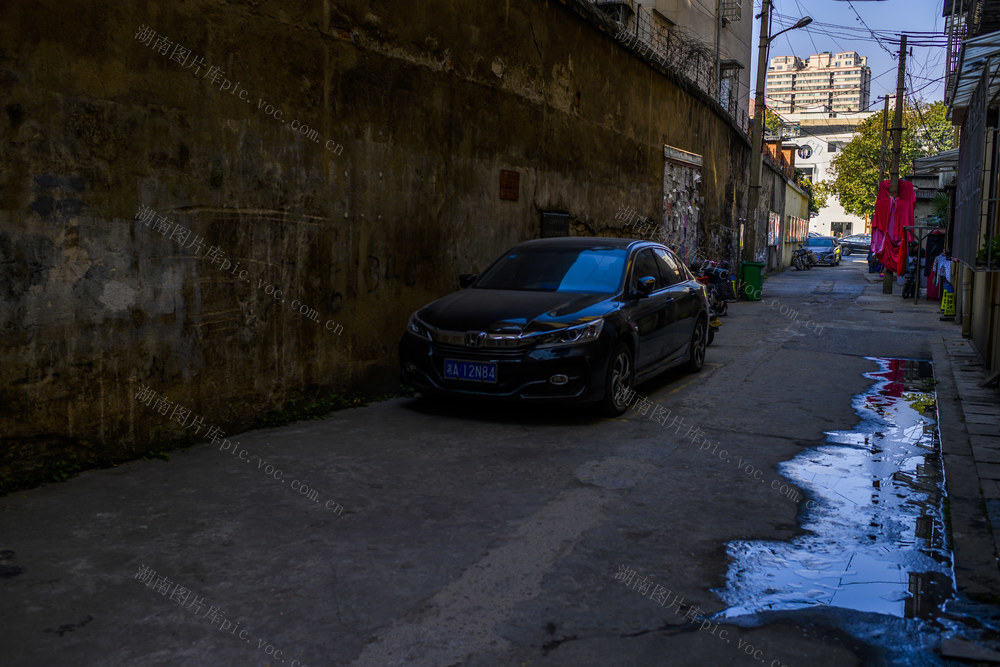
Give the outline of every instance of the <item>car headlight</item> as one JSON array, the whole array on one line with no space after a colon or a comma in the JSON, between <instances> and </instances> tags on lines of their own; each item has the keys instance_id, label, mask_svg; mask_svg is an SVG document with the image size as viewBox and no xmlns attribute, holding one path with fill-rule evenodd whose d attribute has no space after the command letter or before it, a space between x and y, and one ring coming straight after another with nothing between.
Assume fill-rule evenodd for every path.
<instances>
[{"instance_id":1,"label":"car headlight","mask_svg":"<svg viewBox=\"0 0 1000 667\"><path fill-rule=\"evenodd\" d=\"M430 331L427 325L425 324L418 318L415 312L410 318L407 325L407 332L419 338L429 341L431 341Z\"/></svg>"},{"instance_id":2,"label":"car headlight","mask_svg":"<svg viewBox=\"0 0 1000 667\"><path fill-rule=\"evenodd\" d=\"M544 334L539 337L536 347L553 347L588 343L596 340L602 331L604 320L598 319L581 325L567 327L554 332Z\"/></svg>"}]
</instances>

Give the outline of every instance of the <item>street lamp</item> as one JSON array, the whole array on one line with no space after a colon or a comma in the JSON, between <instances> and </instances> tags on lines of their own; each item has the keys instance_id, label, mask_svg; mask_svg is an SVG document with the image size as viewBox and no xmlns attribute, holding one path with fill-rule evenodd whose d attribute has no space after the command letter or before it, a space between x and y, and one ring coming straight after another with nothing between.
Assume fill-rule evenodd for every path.
<instances>
[{"instance_id":1,"label":"street lamp","mask_svg":"<svg viewBox=\"0 0 1000 667\"><path fill-rule=\"evenodd\" d=\"M790 27L783 30L768 38L768 43L785 32L796 29L804 27L812 22L812 18L807 16L800 19L797 23Z\"/></svg>"},{"instance_id":2,"label":"street lamp","mask_svg":"<svg viewBox=\"0 0 1000 667\"><path fill-rule=\"evenodd\" d=\"M788 31L804 27L812 22L812 18L807 16L802 18L792 26L780 31L772 36L768 35L771 0L763 0L762 5L757 77L756 83L754 119L752 129L751 167L748 215L752 217L753 223L751 229L753 243L745 244L744 259L753 261L757 243L758 219L757 209L759 205L761 185L763 126L765 105L764 94L768 47L772 40Z\"/></svg>"}]
</instances>

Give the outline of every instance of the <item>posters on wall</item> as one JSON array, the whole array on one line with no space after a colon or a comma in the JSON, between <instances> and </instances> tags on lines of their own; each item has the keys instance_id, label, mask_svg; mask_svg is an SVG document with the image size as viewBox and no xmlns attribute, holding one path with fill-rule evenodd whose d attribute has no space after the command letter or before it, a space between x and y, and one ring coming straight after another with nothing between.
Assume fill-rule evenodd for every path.
<instances>
[{"instance_id":1,"label":"posters on wall","mask_svg":"<svg viewBox=\"0 0 1000 667\"><path fill-rule=\"evenodd\" d=\"M767 246L777 246L781 238L780 233L780 215L774 212L769 212L768 217L767 240Z\"/></svg>"},{"instance_id":2,"label":"posters on wall","mask_svg":"<svg viewBox=\"0 0 1000 667\"><path fill-rule=\"evenodd\" d=\"M792 243L801 243L807 241L809 220L790 215L788 215L788 220L787 224L785 241Z\"/></svg>"},{"instance_id":3,"label":"posters on wall","mask_svg":"<svg viewBox=\"0 0 1000 667\"><path fill-rule=\"evenodd\" d=\"M675 247L678 255L686 264L695 256L697 243L701 204L700 189L702 174L702 156L665 145L664 151L663 200L662 222L664 242Z\"/></svg>"}]
</instances>

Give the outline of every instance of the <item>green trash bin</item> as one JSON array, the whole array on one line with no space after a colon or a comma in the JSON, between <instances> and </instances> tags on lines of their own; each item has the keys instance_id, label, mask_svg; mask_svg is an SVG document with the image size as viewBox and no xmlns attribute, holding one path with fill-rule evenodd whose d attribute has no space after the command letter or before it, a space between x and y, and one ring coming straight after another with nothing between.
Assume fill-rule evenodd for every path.
<instances>
[{"instance_id":1,"label":"green trash bin","mask_svg":"<svg viewBox=\"0 0 1000 667\"><path fill-rule=\"evenodd\" d=\"M741 292L747 300L753 301L757 301L761 299L762 291L762 271L767 264L760 262L741 262L740 269Z\"/></svg>"}]
</instances>

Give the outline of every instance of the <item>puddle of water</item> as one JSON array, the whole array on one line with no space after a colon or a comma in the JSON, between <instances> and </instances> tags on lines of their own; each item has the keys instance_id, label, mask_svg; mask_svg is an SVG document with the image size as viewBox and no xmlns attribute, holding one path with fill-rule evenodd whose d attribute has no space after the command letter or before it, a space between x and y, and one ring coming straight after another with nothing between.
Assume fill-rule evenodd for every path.
<instances>
[{"instance_id":1,"label":"puddle of water","mask_svg":"<svg viewBox=\"0 0 1000 667\"><path fill-rule=\"evenodd\" d=\"M800 609L827 606L906 618L932 618L954 591L952 555L945 542L942 506L944 494L931 364L921 360L875 359L881 370L864 376L877 381L870 390L854 399L854 406L862 421L854 430L828 432L828 444L807 450L779 467L782 474L798 484L815 502L801 514L802 528L807 532L789 542L741 541L727 545L731 561L725 590L719 592L728 607L721 615L730 618L764 611Z\"/></svg>"}]
</instances>

